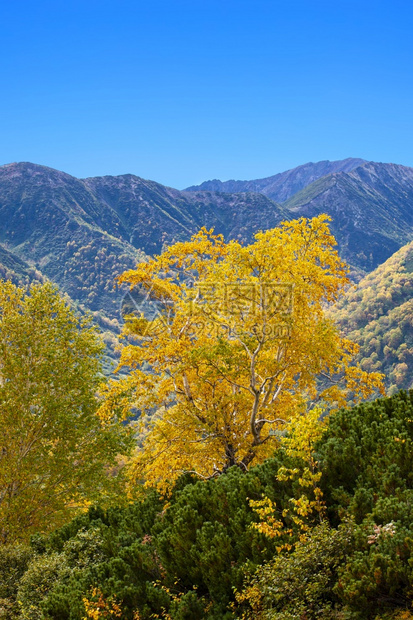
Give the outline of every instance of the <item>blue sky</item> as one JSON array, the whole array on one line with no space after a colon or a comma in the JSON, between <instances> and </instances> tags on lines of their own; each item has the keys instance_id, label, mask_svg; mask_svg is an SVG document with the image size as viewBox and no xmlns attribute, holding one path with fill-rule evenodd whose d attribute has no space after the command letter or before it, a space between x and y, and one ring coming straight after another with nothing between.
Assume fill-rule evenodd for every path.
<instances>
[{"instance_id":1,"label":"blue sky","mask_svg":"<svg viewBox=\"0 0 413 620\"><path fill-rule=\"evenodd\" d=\"M0 3L0 71L2 90L0 100L0 164L16 161L30 161L58 168L78 177L130 173L180 188L212 178L250 179L268 176L306 162L352 156L413 166L413 4L407 0L300 0L134 0L44 0L30 1L15 0Z\"/></svg>"}]
</instances>

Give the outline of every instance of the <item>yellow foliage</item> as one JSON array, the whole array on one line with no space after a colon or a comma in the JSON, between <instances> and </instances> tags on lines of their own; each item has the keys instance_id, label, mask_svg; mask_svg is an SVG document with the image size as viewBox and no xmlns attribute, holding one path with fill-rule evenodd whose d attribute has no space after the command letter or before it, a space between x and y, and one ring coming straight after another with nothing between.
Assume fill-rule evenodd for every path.
<instances>
[{"instance_id":1,"label":"yellow foliage","mask_svg":"<svg viewBox=\"0 0 413 620\"><path fill-rule=\"evenodd\" d=\"M117 464L116 455L126 447L128 432L113 417L102 422L97 416L98 403L96 393L102 380L100 360L104 347L89 317L79 318L54 286L48 283L32 285L28 290L0 280L0 544L12 542L17 539L27 539L35 532L53 529L72 517L74 512L85 507L99 495L100 501L117 488L107 474L107 469Z\"/></svg>"},{"instance_id":2,"label":"yellow foliage","mask_svg":"<svg viewBox=\"0 0 413 620\"><path fill-rule=\"evenodd\" d=\"M270 538L283 537L290 541L276 547L277 553L290 552L296 545L305 541L311 528L309 518L319 517L320 523L323 518L325 508L319 483L322 474L318 469L318 464L314 457L314 445L322 436L325 430L325 424L321 417L321 412L320 408L314 408L307 413L292 420L289 426L287 435L282 438L282 444L288 456L295 458L302 462L301 467L290 469L284 467L278 468L277 479L281 481L296 479L304 492L299 498L290 498L291 509L284 509L281 514L277 508L276 503L266 497L258 501L250 500L250 504L262 521L251 526ZM248 604L248 610L241 613L241 617L245 620L252 618L256 619L261 618L264 610L262 588L253 577L241 590L234 593L238 605ZM280 517L289 517L299 529L300 535L296 538L293 528L287 527ZM235 603L232 608L237 608ZM314 499L310 499L311 493Z\"/></svg>"},{"instance_id":3,"label":"yellow foliage","mask_svg":"<svg viewBox=\"0 0 413 620\"><path fill-rule=\"evenodd\" d=\"M308 518L317 515L321 521L324 513L323 495L319 484L321 473L318 469L318 464L313 455L314 445L321 437L325 429L325 425L321 417L321 412L320 408L315 408L305 415L296 418L290 423L288 435L282 438L282 444L288 455L302 461L302 467L291 469L280 467L276 476L279 481L291 480L296 479L304 492L299 498L290 498L291 510L287 509L283 510L282 517L289 516L301 531L300 541L304 540L309 529ZM252 526L270 538L285 536L292 537L294 532L291 528L287 528L277 515L276 503L265 497L259 501L250 500L250 504L262 521ZM292 549L293 543L285 543L276 548L278 552ZM308 491L310 489L314 499L310 499Z\"/></svg>"},{"instance_id":4,"label":"yellow foliage","mask_svg":"<svg viewBox=\"0 0 413 620\"><path fill-rule=\"evenodd\" d=\"M192 472L203 478L210 478L235 465L245 469L269 456L278 445L277 432L286 428L289 422L305 414L315 399L341 406L352 391L354 398L364 398L381 386L381 375L352 368L351 361L358 347L340 336L335 326L324 314L325 304L334 302L348 283L347 268L334 249L336 243L329 230L328 217L323 215L311 220L303 218L282 224L279 228L256 234L254 243L245 247L236 241L225 243L222 237L203 229L188 242L175 244L160 255L121 276L120 281L141 289L158 312L149 318L142 312L128 318L123 336L133 338L123 349L119 367L131 369L128 377L110 385L101 415L110 417L114 408L121 408L126 415L131 406L141 412L140 443L131 472L132 484L140 480L166 494L181 472ZM338 384L321 392L316 380L320 375L336 379Z\"/></svg>"},{"instance_id":5,"label":"yellow foliage","mask_svg":"<svg viewBox=\"0 0 413 620\"><path fill-rule=\"evenodd\" d=\"M260 523L254 523L253 527L270 538L280 537L281 535L286 533L284 523L278 518L275 503L267 497L260 500L250 500L249 504L262 520ZM292 534L292 530L288 530L288 534Z\"/></svg>"},{"instance_id":6,"label":"yellow foliage","mask_svg":"<svg viewBox=\"0 0 413 620\"><path fill-rule=\"evenodd\" d=\"M86 598L82 599L85 607L86 615L83 620L99 620L109 618L122 618L122 613L121 608L117 603L115 597L105 598L102 593L98 588L92 588L91 590L90 599ZM135 616L138 620L139 615Z\"/></svg>"},{"instance_id":7,"label":"yellow foliage","mask_svg":"<svg viewBox=\"0 0 413 620\"><path fill-rule=\"evenodd\" d=\"M252 617L255 620L262 620L264 611L262 589L258 583L253 581L244 587L242 591L238 591L235 593L237 605L233 602L230 607L240 613L236 606L247 603L248 607L247 611L241 612L240 616L242 620L251 620Z\"/></svg>"}]
</instances>

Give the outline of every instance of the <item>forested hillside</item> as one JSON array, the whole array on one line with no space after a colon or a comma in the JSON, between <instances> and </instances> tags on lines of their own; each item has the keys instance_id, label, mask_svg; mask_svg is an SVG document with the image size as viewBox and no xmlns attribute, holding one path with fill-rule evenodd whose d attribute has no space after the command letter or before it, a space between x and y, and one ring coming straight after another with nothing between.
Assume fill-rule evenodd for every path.
<instances>
[{"instance_id":1,"label":"forested hillside","mask_svg":"<svg viewBox=\"0 0 413 620\"><path fill-rule=\"evenodd\" d=\"M356 287L352 287L332 311L331 315L348 337L361 346L357 356L362 368L369 371L374 370L385 373L387 390L391 394L402 388L411 388L413 384L412 368L413 362L413 243L409 243L397 252L383 264L360 281Z\"/></svg>"},{"instance_id":2,"label":"forested hillside","mask_svg":"<svg viewBox=\"0 0 413 620\"><path fill-rule=\"evenodd\" d=\"M0 245L0 279L9 280L16 284L21 283L28 284L34 280L42 281L44 279L40 271L31 266L15 254L7 250L7 249Z\"/></svg>"},{"instance_id":3,"label":"forested hillside","mask_svg":"<svg viewBox=\"0 0 413 620\"><path fill-rule=\"evenodd\" d=\"M0 620L413 620L413 2L208 0L10 1L0 2L0 129Z\"/></svg>"}]
</instances>

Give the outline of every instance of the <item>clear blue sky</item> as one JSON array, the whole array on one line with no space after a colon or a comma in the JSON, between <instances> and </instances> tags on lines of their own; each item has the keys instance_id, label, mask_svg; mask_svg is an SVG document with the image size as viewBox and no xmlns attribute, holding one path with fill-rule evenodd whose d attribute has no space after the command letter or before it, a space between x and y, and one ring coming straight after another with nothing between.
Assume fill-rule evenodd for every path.
<instances>
[{"instance_id":1,"label":"clear blue sky","mask_svg":"<svg viewBox=\"0 0 413 620\"><path fill-rule=\"evenodd\" d=\"M131 173L179 188L213 178L251 179L267 176L306 162L352 156L413 166L413 3L408 0L92 0L3 0L0 10L0 70L2 90L0 100L0 164L16 161L30 161L54 167L79 177L109 174Z\"/></svg>"}]
</instances>

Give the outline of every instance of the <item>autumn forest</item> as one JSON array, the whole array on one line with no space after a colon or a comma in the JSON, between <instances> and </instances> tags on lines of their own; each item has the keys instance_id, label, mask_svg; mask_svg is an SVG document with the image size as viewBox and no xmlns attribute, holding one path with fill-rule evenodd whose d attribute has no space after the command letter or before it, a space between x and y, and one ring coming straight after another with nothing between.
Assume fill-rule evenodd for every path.
<instances>
[{"instance_id":1,"label":"autumn forest","mask_svg":"<svg viewBox=\"0 0 413 620\"><path fill-rule=\"evenodd\" d=\"M18 285L7 279L0 280L0 618L75 620L109 618L173 620L411 618L413 566L412 493L413 393L403 390L409 369L411 317L406 304L410 246L406 246L380 267L385 277L395 274L386 294L380 292L380 270L355 285L349 267L338 253L329 215L285 221L273 228L255 234L251 243L229 240L204 226L187 241L178 241L120 274L116 283L131 291L133 303L125 307L115 369L103 373L107 347L92 315L76 305L47 280ZM380 334L382 320L388 321L385 339ZM377 301L391 310L377 309Z\"/></svg>"}]
</instances>

